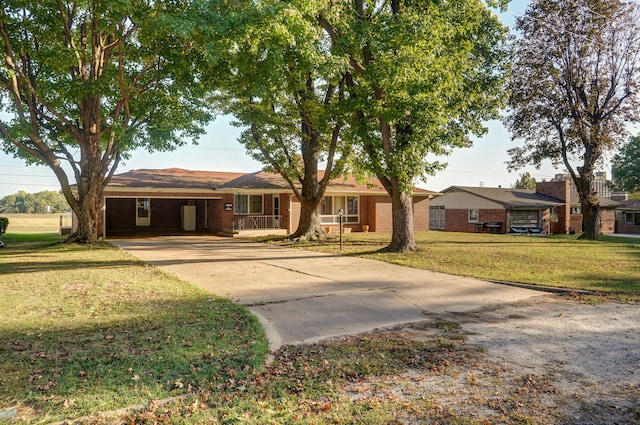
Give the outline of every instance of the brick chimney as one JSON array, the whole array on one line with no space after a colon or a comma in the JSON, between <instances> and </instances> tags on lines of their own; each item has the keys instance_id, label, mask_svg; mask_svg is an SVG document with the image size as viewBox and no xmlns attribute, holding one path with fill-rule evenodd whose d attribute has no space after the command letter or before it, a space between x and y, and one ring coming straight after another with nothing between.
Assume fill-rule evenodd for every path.
<instances>
[{"instance_id":1,"label":"brick chimney","mask_svg":"<svg viewBox=\"0 0 640 425\"><path fill-rule=\"evenodd\" d=\"M536 193L554 198L564 203L564 206L556 207L557 218L557 222L552 224L552 233L568 233L570 225L571 200L570 191L570 185L569 181L564 180L562 181L553 181L536 183Z\"/></svg>"},{"instance_id":2,"label":"brick chimney","mask_svg":"<svg viewBox=\"0 0 640 425\"><path fill-rule=\"evenodd\" d=\"M626 192L614 192L611 194L611 198L613 201L622 202L627 201L628 199L628 192L624 191Z\"/></svg>"}]
</instances>

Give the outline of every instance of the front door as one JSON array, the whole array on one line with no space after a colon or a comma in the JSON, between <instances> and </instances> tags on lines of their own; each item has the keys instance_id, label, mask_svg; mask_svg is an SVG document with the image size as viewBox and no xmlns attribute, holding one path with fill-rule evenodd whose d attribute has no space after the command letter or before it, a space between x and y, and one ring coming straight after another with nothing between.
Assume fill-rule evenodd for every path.
<instances>
[{"instance_id":1,"label":"front door","mask_svg":"<svg viewBox=\"0 0 640 425\"><path fill-rule=\"evenodd\" d=\"M136 219L136 226L150 226L150 198L137 198Z\"/></svg>"}]
</instances>

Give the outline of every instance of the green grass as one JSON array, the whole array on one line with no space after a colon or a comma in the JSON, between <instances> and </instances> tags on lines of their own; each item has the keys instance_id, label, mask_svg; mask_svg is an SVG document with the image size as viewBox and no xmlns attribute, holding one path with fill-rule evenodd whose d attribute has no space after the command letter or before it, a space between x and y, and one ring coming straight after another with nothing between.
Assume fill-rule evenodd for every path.
<instances>
[{"instance_id":1,"label":"green grass","mask_svg":"<svg viewBox=\"0 0 640 425\"><path fill-rule=\"evenodd\" d=\"M56 421L148 402L173 396L206 391L261 368L268 349L265 336L256 319L244 309L226 300L215 297L152 267L147 266L120 250L106 245L93 247L52 244L62 239L55 234L8 233L1 238L7 245L0 253L0 410L17 408L19 422L32 423Z\"/></svg>"},{"instance_id":2,"label":"green grass","mask_svg":"<svg viewBox=\"0 0 640 425\"><path fill-rule=\"evenodd\" d=\"M0 214L0 216L5 217L9 219L8 233L34 233L39 234L51 232L58 232L60 224L60 217L61 215L65 216L64 221L64 225L71 225L69 212L66 214Z\"/></svg>"},{"instance_id":3,"label":"green grass","mask_svg":"<svg viewBox=\"0 0 640 425\"><path fill-rule=\"evenodd\" d=\"M593 291L611 294L617 299L631 301L640 301L640 239L605 236L598 241L582 241L573 236L534 237L486 234L442 232L417 232L416 240L420 248L417 252L401 254L379 252L390 241L390 235L379 233L353 233L343 235L343 254L363 257L427 270L491 280ZM330 241L319 244L308 243L304 244L278 241L280 244L339 254L339 245L335 238Z\"/></svg>"}]
</instances>

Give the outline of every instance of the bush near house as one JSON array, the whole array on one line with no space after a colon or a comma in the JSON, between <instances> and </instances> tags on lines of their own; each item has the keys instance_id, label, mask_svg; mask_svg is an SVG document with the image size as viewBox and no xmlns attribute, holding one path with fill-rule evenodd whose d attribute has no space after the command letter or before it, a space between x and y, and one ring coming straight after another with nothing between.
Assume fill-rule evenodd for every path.
<instances>
[{"instance_id":1,"label":"bush near house","mask_svg":"<svg viewBox=\"0 0 640 425\"><path fill-rule=\"evenodd\" d=\"M9 223L9 219L5 217L0 217L0 234L1 234L5 233Z\"/></svg>"}]
</instances>

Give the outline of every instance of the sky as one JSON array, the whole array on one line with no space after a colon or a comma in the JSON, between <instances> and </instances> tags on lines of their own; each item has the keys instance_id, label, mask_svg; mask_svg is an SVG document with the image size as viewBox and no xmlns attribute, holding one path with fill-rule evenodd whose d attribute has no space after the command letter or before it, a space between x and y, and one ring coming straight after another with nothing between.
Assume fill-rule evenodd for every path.
<instances>
[{"instance_id":1,"label":"sky","mask_svg":"<svg viewBox=\"0 0 640 425\"><path fill-rule=\"evenodd\" d=\"M463 186L510 187L523 172L528 172L539 181L552 179L556 173L562 173L564 169L554 169L550 163L544 163L540 170L532 166L508 173L506 163L510 159L507 150L518 145L511 137L500 121L487 122L488 133L482 137L474 139L473 147L456 149L450 156L437 158L439 161L449 163L447 168L417 184L417 186L435 191L439 191L453 185ZM259 171L264 166L249 157L237 139L242 129L230 125L234 118L227 116L221 116L208 126L204 135L200 137L197 145L188 144L173 152L163 152L149 153L143 150L133 151L131 159L121 163L116 173L121 173L136 169L144 169L181 168L191 170L246 172ZM43 166L26 166L23 160L17 159L8 154L0 151L0 198L22 190L33 193L45 190L60 190L60 185L50 169ZM512 0L506 12L500 15L504 23L512 28L514 21L514 17L523 15L529 0ZM610 176L610 169L603 169Z\"/></svg>"}]
</instances>

